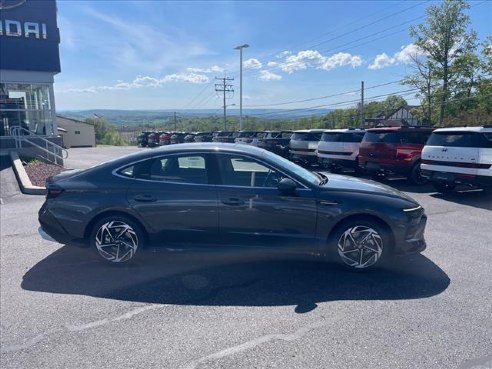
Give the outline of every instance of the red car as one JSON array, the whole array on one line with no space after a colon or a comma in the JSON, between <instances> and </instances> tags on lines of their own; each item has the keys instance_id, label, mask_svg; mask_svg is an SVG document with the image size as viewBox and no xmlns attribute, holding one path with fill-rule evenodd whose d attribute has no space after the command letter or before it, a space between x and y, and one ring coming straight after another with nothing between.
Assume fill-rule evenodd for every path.
<instances>
[{"instance_id":1,"label":"red car","mask_svg":"<svg viewBox=\"0 0 492 369\"><path fill-rule=\"evenodd\" d=\"M376 178L390 176L395 174L405 176L414 184L423 184L427 181L421 174L420 163L421 165L421 153L424 146L433 129L426 127L386 127L368 129L365 134L360 146L358 159L359 167Z\"/></svg>"},{"instance_id":2,"label":"red car","mask_svg":"<svg viewBox=\"0 0 492 369\"><path fill-rule=\"evenodd\" d=\"M162 132L159 138L159 144L160 146L169 145L171 140L171 136L172 134L168 132Z\"/></svg>"}]
</instances>

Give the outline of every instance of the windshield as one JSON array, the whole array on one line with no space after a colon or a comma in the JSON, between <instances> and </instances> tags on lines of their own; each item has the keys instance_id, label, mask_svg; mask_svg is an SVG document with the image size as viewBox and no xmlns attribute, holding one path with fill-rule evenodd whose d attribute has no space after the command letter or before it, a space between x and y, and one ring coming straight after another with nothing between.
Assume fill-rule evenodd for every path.
<instances>
[{"instance_id":1,"label":"windshield","mask_svg":"<svg viewBox=\"0 0 492 369\"><path fill-rule=\"evenodd\" d=\"M270 152L266 152L265 155L267 158L274 162L281 167L282 167L295 174L301 178L305 180L314 185L319 185L321 180L322 179L312 172L278 155L274 154Z\"/></svg>"}]
</instances>

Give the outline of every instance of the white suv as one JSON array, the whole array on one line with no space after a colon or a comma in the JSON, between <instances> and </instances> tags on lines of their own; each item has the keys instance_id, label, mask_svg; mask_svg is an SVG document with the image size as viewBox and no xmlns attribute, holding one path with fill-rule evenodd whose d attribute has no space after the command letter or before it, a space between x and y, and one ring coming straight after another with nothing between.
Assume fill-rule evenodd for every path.
<instances>
[{"instance_id":1,"label":"white suv","mask_svg":"<svg viewBox=\"0 0 492 369\"><path fill-rule=\"evenodd\" d=\"M319 141L324 130L322 129L312 129L310 130L299 130L295 131L291 137L289 144L289 157L291 161L297 162L306 165L317 164L317 156L316 152L318 145Z\"/></svg>"},{"instance_id":2,"label":"white suv","mask_svg":"<svg viewBox=\"0 0 492 369\"><path fill-rule=\"evenodd\" d=\"M318 145L317 154L319 164L324 167L334 172L340 172L349 169L357 172L359 170L358 161L359 147L366 131L362 129L348 128L350 129L336 129L328 130L324 132Z\"/></svg>"},{"instance_id":3,"label":"white suv","mask_svg":"<svg viewBox=\"0 0 492 369\"><path fill-rule=\"evenodd\" d=\"M481 127L464 127L435 129L429 138L422 152L422 162L421 166L422 176L426 176L439 192L450 192L458 185L473 185L484 188L492 188L492 125L486 125Z\"/></svg>"}]
</instances>

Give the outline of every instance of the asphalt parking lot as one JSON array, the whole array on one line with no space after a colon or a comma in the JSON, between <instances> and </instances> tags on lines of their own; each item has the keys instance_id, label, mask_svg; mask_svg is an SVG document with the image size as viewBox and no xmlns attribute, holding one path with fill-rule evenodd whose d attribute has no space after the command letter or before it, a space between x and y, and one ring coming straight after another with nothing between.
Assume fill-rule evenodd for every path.
<instances>
[{"instance_id":1,"label":"asphalt parking lot","mask_svg":"<svg viewBox=\"0 0 492 369\"><path fill-rule=\"evenodd\" d=\"M354 368L492 368L492 194L479 191L462 192L444 196L433 191L431 186L415 187L398 180L390 183L418 200L425 208L429 218L426 233L428 248L423 254L395 259L393 264L384 269L362 273L348 272L334 265L307 258L300 259L248 253L183 253L147 252L139 262L125 267L109 267L88 251L45 241L38 236L37 212L45 198L20 194L14 183L13 173L2 166L1 175L0 272L1 368ZM124 153L126 148L98 148L94 149L71 149L66 168L86 167Z\"/></svg>"}]
</instances>

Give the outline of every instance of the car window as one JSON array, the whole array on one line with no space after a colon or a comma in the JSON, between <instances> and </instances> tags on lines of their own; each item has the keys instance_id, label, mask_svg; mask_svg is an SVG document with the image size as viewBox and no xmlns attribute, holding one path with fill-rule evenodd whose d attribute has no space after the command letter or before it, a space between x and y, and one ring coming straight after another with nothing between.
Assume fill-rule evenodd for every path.
<instances>
[{"instance_id":1,"label":"car window","mask_svg":"<svg viewBox=\"0 0 492 369\"><path fill-rule=\"evenodd\" d=\"M400 143L417 144L425 144L427 140L430 135L430 132L400 132Z\"/></svg>"},{"instance_id":2,"label":"car window","mask_svg":"<svg viewBox=\"0 0 492 369\"><path fill-rule=\"evenodd\" d=\"M222 183L224 185L247 187L277 187L278 183L286 176L276 170L265 165L251 158L237 155L219 155L218 158L219 162L219 166Z\"/></svg>"},{"instance_id":3,"label":"car window","mask_svg":"<svg viewBox=\"0 0 492 369\"><path fill-rule=\"evenodd\" d=\"M328 142L338 142L340 141L341 133L330 132L326 132L322 134L321 141Z\"/></svg>"},{"instance_id":4,"label":"car window","mask_svg":"<svg viewBox=\"0 0 492 369\"><path fill-rule=\"evenodd\" d=\"M364 136L364 132L352 132L348 133L344 133L341 138L340 141L343 142L353 143L357 143L361 142Z\"/></svg>"},{"instance_id":5,"label":"car window","mask_svg":"<svg viewBox=\"0 0 492 369\"><path fill-rule=\"evenodd\" d=\"M430 137L426 145L435 146L458 147L481 147L481 138L479 133L471 132L434 132ZM483 142L485 145L485 140Z\"/></svg>"},{"instance_id":6,"label":"car window","mask_svg":"<svg viewBox=\"0 0 492 369\"><path fill-rule=\"evenodd\" d=\"M309 133L305 132L307 133L299 132L297 132L292 135L291 139L297 141L308 141L312 139L312 137Z\"/></svg>"},{"instance_id":7,"label":"car window","mask_svg":"<svg viewBox=\"0 0 492 369\"><path fill-rule=\"evenodd\" d=\"M363 140L364 142L381 143L400 143L400 138L398 134L398 132L390 131L392 132L366 132L366 133Z\"/></svg>"},{"instance_id":8,"label":"car window","mask_svg":"<svg viewBox=\"0 0 492 369\"><path fill-rule=\"evenodd\" d=\"M192 184L208 184L208 177L205 158L199 155L185 155L183 156L172 156L159 158L155 158L143 161L121 169L118 173L121 175L137 179L142 179L154 181L187 183Z\"/></svg>"}]
</instances>

